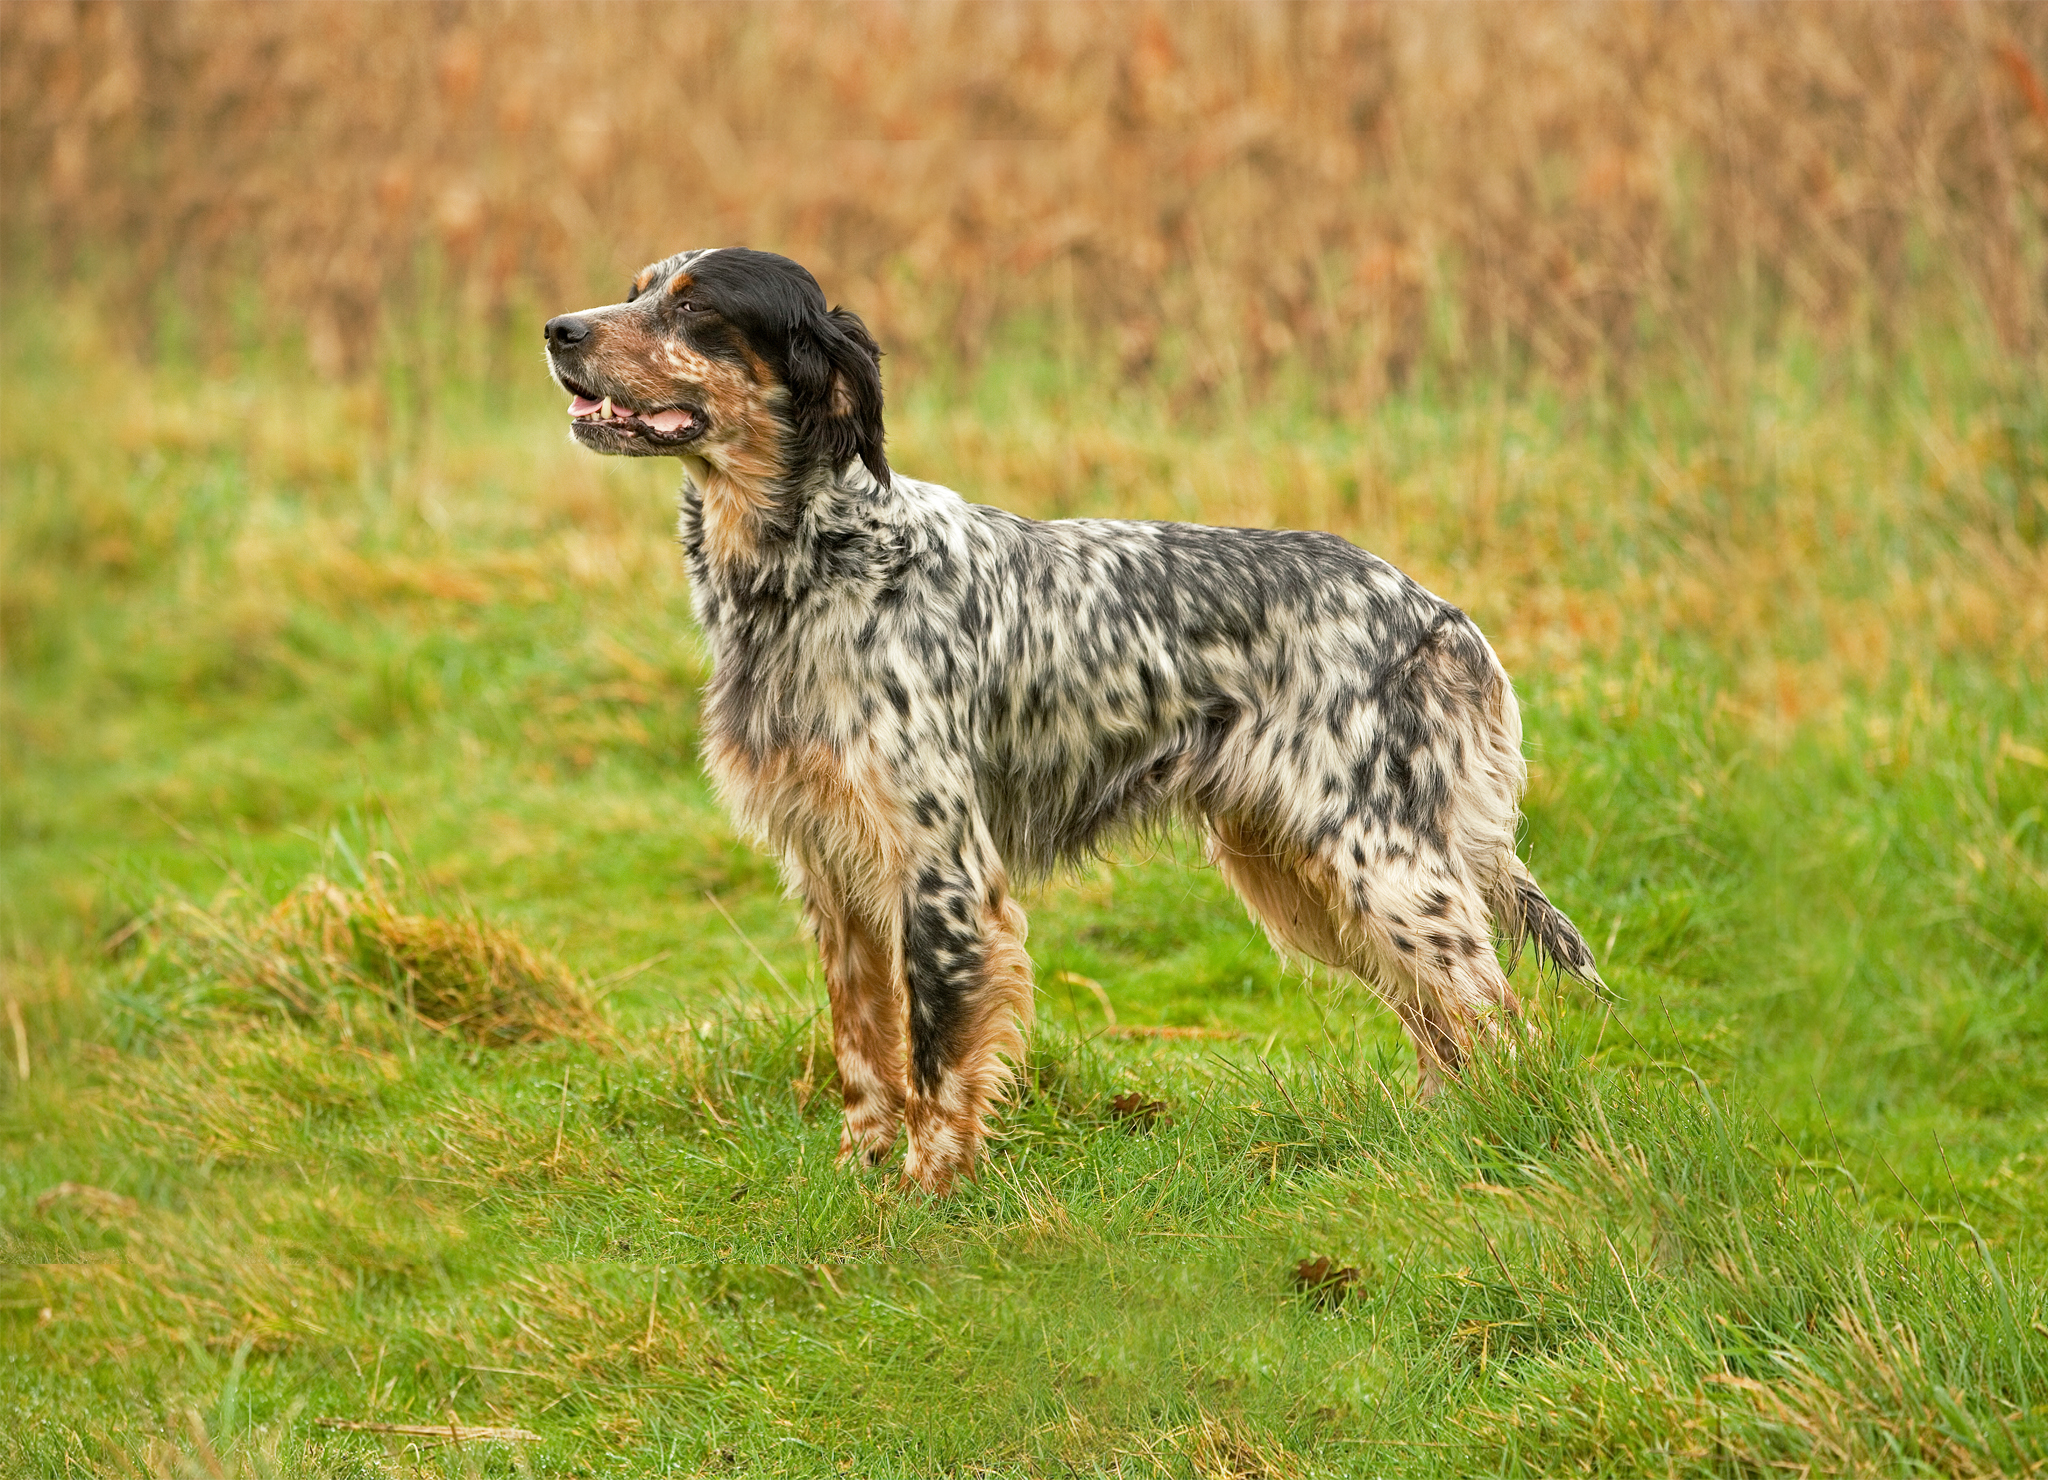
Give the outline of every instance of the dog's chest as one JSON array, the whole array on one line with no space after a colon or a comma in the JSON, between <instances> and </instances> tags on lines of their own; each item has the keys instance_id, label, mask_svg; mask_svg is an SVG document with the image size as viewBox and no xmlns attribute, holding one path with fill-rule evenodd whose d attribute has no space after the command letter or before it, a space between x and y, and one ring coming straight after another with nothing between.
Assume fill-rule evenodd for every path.
<instances>
[{"instance_id":1,"label":"dog's chest","mask_svg":"<svg viewBox=\"0 0 2048 1480\"><path fill-rule=\"evenodd\" d=\"M890 769L866 740L842 747L818 741L797 742L763 751L752 750L715 735L706 742L705 762L719 793L742 831L777 849L792 852L810 868L825 867L847 879L894 879L900 875L908 852L908 820Z\"/></svg>"}]
</instances>

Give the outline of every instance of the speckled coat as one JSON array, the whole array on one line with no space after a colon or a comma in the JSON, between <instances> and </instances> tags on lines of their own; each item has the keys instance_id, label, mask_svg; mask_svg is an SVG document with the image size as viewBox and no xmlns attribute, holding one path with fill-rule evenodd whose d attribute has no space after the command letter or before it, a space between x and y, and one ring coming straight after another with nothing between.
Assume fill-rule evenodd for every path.
<instances>
[{"instance_id":1,"label":"speckled coat","mask_svg":"<svg viewBox=\"0 0 2048 1480\"><path fill-rule=\"evenodd\" d=\"M936 1191L971 1169L1032 1012L1030 966L1011 882L1086 855L1121 830L1178 814L1207 830L1210 855L1281 949L1357 973L1396 1011L1414 1039L1426 1091L1518 1005L1495 952L1495 934L1597 982L1585 943L1536 886L1513 847L1524 775L1519 714L1507 676L1471 619L1374 556L1326 534L1097 520L1031 521L890 472L883 457L877 353L853 315L827 311L814 282L787 259L730 249L676 257L642 272L627 303L549 322L550 365L578 400L577 438L602 451L681 456L687 471L680 531L714 668L705 711L705 762L739 822L780 856L823 952L846 1115L843 1149L875 1163L908 1125L907 1176Z\"/></svg>"}]
</instances>

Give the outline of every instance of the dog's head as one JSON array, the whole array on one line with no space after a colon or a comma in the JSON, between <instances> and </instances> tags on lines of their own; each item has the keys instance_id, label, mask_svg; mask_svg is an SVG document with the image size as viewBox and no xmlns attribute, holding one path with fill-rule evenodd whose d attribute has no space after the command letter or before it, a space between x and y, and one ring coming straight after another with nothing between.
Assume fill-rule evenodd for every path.
<instances>
[{"instance_id":1,"label":"dog's head","mask_svg":"<svg viewBox=\"0 0 2048 1480\"><path fill-rule=\"evenodd\" d=\"M623 455L696 457L731 475L751 479L799 477L821 464L836 471L856 457L881 481L887 482L878 348L858 317L843 308L828 310L823 292L806 268L782 256L739 247L680 252L637 273L624 302L552 318L544 328L550 372L574 398L569 408L575 440L598 452Z\"/></svg>"}]
</instances>

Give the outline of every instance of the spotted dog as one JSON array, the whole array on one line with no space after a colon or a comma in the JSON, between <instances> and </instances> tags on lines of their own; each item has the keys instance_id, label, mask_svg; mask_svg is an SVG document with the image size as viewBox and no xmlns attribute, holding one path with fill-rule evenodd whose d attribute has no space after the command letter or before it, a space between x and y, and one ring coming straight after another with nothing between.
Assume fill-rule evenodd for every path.
<instances>
[{"instance_id":1,"label":"spotted dog","mask_svg":"<svg viewBox=\"0 0 2048 1480\"><path fill-rule=\"evenodd\" d=\"M1495 950L1495 935L1597 985L1591 952L1513 850L1525 773L1518 706L1504 670L1472 620L1383 561L1329 534L1087 519L1035 522L894 473L885 460L880 350L854 313L832 308L804 267L772 253L730 248L679 253L642 270L624 302L552 318L544 328L551 373L569 394L574 440L600 453L680 458L685 470L679 530L714 667L704 706L704 761L743 829L777 852L823 954L844 1103L843 1154L878 1163L907 1128L906 1177L936 1193L976 1167L991 1103L1003 1094L1034 1008L1025 919L1010 890L1148 820L1184 816L1206 829L1209 854L1280 949L1357 974L1396 1012L1414 1041L1425 1094L1519 1007Z\"/></svg>"}]
</instances>

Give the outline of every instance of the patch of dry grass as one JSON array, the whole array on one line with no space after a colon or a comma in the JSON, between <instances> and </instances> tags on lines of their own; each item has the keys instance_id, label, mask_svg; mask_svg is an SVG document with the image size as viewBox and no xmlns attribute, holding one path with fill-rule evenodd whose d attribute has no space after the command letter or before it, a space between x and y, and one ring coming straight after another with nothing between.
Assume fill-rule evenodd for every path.
<instances>
[{"instance_id":1,"label":"patch of dry grass","mask_svg":"<svg viewBox=\"0 0 2048 1480\"><path fill-rule=\"evenodd\" d=\"M347 888L322 875L310 875L268 910L235 895L213 908L173 899L150 911L110 943L117 951L133 940L137 957L130 976L138 985L156 978L203 984L208 999L252 1010L283 1008L301 1017L333 1016L348 993L364 994L438 1032L454 1033L495 1048L562 1037L589 1041L605 1031L587 986L558 960L471 909L441 914L408 912L384 883L386 862L376 859L359 887Z\"/></svg>"}]
</instances>

